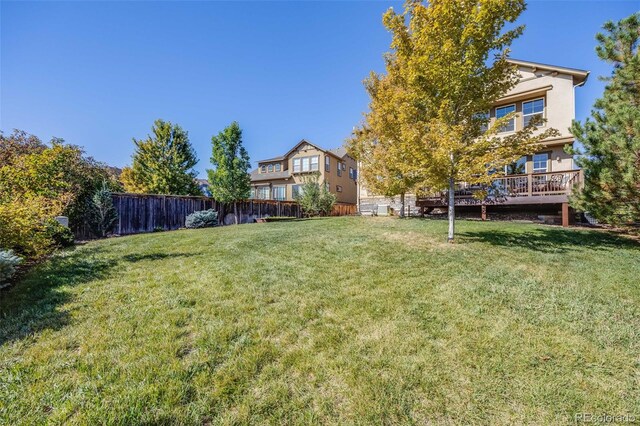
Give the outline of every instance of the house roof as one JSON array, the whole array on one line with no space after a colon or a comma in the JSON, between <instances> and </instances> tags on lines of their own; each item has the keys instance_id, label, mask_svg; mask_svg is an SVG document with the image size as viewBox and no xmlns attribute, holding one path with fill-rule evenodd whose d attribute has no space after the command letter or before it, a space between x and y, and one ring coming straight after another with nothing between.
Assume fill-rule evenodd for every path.
<instances>
[{"instance_id":1,"label":"house roof","mask_svg":"<svg viewBox=\"0 0 640 426\"><path fill-rule=\"evenodd\" d=\"M257 168L251 171L250 176L252 182L261 181L266 181L280 179L285 179L291 176L288 170L277 172L263 173L259 173Z\"/></svg>"},{"instance_id":2,"label":"house roof","mask_svg":"<svg viewBox=\"0 0 640 426\"><path fill-rule=\"evenodd\" d=\"M507 61L515 65L531 68L535 70L543 70L554 71L559 73L571 75L573 78L573 85L583 85L586 81L590 73L590 71L572 68L564 67L541 63L508 58Z\"/></svg>"},{"instance_id":3,"label":"house roof","mask_svg":"<svg viewBox=\"0 0 640 426\"><path fill-rule=\"evenodd\" d=\"M348 155L346 150L344 147L340 147L333 149L328 150L321 147L304 139L303 139L292 147L287 153L282 156L261 160L258 161L258 164L276 161L281 161L287 158L297 149L303 144L307 144L312 146L322 152L331 154L341 159L346 155Z\"/></svg>"}]
</instances>

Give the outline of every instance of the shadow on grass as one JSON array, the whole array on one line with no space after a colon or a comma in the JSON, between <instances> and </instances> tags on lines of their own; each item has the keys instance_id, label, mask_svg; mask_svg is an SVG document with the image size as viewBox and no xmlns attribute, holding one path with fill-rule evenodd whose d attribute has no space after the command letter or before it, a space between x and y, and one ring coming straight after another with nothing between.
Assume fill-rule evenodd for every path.
<instances>
[{"instance_id":1,"label":"shadow on grass","mask_svg":"<svg viewBox=\"0 0 640 426\"><path fill-rule=\"evenodd\" d=\"M565 252L584 249L609 250L625 248L630 249L640 249L640 244L628 238L617 236L607 232L593 231L589 232L554 228L532 228L524 232L518 232L497 230L469 231L458 234L466 240L485 243L496 246L511 247L519 247L538 252L552 253Z\"/></svg>"},{"instance_id":2,"label":"shadow on grass","mask_svg":"<svg viewBox=\"0 0 640 426\"><path fill-rule=\"evenodd\" d=\"M119 257L111 257L103 247L94 247L81 250L70 250L54 257L50 260L36 266L24 275L20 281L11 287L0 291L0 345L13 341L23 339L33 334L47 329L58 330L69 324L70 320L69 312L59 309L60 306L71 301L73 296L69 291L61 290L60 287L75 286L106 278L124 264L145 261L157 261L169 258L193 256L189 253L154 253L126 255Z\"/></svg>"}]
</instances>

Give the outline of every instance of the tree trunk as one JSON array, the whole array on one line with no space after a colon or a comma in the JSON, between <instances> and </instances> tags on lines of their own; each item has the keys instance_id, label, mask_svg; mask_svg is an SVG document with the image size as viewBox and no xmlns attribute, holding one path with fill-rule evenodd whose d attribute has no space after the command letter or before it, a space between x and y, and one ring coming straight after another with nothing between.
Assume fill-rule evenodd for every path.
<instances>
[{"instance_id":1,"label":"tree trunk","mask_svg":"<svg viewBox=\"0 0 640 426\"><path fill-rule=\"evenodd\" d=\"M448 209L448 219L449 223L448 238L448 242L452 243L454 239L455 217L455 195L454 178L452 175L449 180L449 186Z\"/></svg>"},{"instance_id":2,"label":"tree trunk","mask_svg":"<svg viewBox=\"0 0 640 426\"><path fill-rule=\"evenodd\" d=\"M405 193L401 193L401 199L400 197L401 203L400 217L403 218L405 217Z\"/></svg>"},{"instance_id":3,"label":"tree trunk","mask_svg":"<svg viewBox=\"0 0 640 426\"><path fill-rule=\"evenodd\" d=\"M234 201L234 217L235 223L237 226L238 222L238 218L237 207L237 202Z\"/></svg>"}]
</instances>

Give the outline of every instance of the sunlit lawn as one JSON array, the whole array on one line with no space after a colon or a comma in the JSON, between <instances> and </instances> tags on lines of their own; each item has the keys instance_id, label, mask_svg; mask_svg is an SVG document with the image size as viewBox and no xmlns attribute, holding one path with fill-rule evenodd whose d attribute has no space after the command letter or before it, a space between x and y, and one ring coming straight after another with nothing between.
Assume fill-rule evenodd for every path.
<instances>
[{"instance_id":1,"label":"sunlit lawn","mask_svg":"<svg viewBox=\"0 0 640 426\"><path fill-rule=\"evenodd\" d=\"M57 257L32 271L19 285L0 294L0 424L58 423L179 424L286 423L377 424L416 423L541 424L570 423L578 412L640 415L640 245L602 232L498 222L459 221L457 244L445 244L446 222L352 217L234 226L212 229L148 234L93 242Z\"/></svg>"}]
</instances>

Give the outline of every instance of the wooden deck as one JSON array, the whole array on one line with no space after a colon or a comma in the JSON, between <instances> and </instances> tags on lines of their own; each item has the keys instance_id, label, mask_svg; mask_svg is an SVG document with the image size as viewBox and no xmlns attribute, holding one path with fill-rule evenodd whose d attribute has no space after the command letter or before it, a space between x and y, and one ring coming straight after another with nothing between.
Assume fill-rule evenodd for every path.
<instances>
[{"instance_id":1,"label":"wooden deck","mask_svg":"<svg viewBox=\"0 0 640 426\"><path fill-rule=\"evenodd\" d=\"M496 179L489 187L464 183L458 184L455 195L455 206L519 205L562 204L568 202L568 196L574 186L582 184L583 180L582 170L572 170L570 171L526 174L505 176ZM416 201L417 207L432 208L448 207L448 196L445 192L429 196L419 196ZM475 195L480 191L487 191L488 196L484 198L479 198Z\"/></svg>"}]
</instances>

